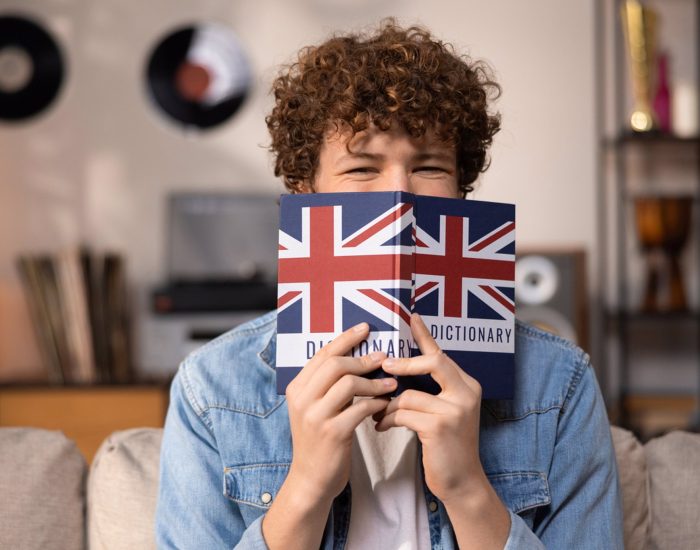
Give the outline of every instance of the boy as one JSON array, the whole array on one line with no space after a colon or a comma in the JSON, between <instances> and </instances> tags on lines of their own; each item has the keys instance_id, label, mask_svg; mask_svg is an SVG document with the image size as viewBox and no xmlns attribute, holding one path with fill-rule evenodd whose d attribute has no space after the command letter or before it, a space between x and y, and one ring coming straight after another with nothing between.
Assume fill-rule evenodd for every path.
<instances>
[{"instance_id":1,"label":"boy","mask_svg":"<svg viewBox=\"0 0 700 550\"><path fill-rule=\"evenodd\" d=\"M344 354L369 335L366 322L341 334L312 357L281 397L275 394L275 312L227 333L186 358L173 382L161 456L161 477L156 530L159 547L188 548L230 547L283 549L304 548L622 548L620 503L615 462L605 410L587 355L565 341L518 323L516 334L516 394L512 401L482 401L480 385L442 353L417 315L411 322L422 356L398 360L377 352L357 359ZM501 124L498 116L488 113L489 94L500 91L483 66L458 56L422 28L403 29L388 20L372 35L344 35L307 49L273 82L275 105L267 120L276 157L275 172L292 192L400 191L453 198L464 197L486 164L486 151ZM437 396L411 390L392 400L381 397L396 388L393 378L369 380L361 375L380 367L392 375L430 374L443 389Z\"/></svg>"}]
</instances>

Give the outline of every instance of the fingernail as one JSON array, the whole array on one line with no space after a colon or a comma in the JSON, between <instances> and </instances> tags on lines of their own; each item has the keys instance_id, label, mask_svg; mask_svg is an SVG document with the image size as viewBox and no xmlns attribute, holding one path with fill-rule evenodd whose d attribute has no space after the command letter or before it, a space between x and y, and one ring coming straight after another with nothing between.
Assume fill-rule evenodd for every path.
<instances>
[{"instance_id":1,"label":"fingernail","mask_svg":"<svg viewBox=\"0 0 700 550\"><path fill-rule=\"evenodd\" d=\"M366 331L368 329L368 325L366 322L362 322L354 327L353 328L354 331L359 333L362 332Z\"/></svg>"},{"instance_id":2,"label":"fingernail","mask_svg":"<svg viewBox=\"0 0 700 550\"><path fill-rule=\"evenodd\" d=\"M391 368L397 365L397 359L395 358L387 358L387 359L383 361L383 366L386 367Z\"/></svg>"},{"instance_id":3,"label":"fingernail","mask_svg":"<svg viewBox=\"0 0 700 550\"><path fill-rule=\"evenodd\" d=\"M373 352L368 355L370 359L373 363L381 361L385 355L381 352Z\"/></svg>"},{"instance_id":4,"label":"fingernail","mask_svg":"<svg viewBox=\"0 0 700 550\"><path fill-rule=\"evenodd\" d=\"M394 378L383 378L382 381L383 385L389 387L391 387L395 385L396 381Z\"/></svg>"}]
</instances>

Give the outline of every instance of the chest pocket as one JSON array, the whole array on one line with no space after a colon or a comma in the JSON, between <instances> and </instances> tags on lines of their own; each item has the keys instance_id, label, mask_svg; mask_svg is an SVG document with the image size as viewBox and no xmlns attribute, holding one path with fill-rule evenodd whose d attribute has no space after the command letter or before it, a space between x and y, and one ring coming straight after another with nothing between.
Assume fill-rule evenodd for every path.
<instances>
[{"instance_id":1,"label":"chest pocket","mask_svg":"<svg viewBox=\"0 0 700 550\"><path fill-rule=\"evenodd\" d=\"M494 489L505 505L513 512L521 516L532 529L537 508L548 505L552 502L546 474L538 472L512 472L506 473L487 474L488 478Z\"/></svg>"},{"instance_id":2,"label":"chest pocket","mask_svg":"<svg viewBox=\"0 0 700 550\"><path fill-rule=\"evenodd\" d=\"M290 463L276 463L274 464L263 464L247 465L236 467L228 467L224 469L224 492L227 497L238 504L246 526L263 514L271 505L278 493L280 488L287 476L290 467Z\"/></svg>"}]
</instances>

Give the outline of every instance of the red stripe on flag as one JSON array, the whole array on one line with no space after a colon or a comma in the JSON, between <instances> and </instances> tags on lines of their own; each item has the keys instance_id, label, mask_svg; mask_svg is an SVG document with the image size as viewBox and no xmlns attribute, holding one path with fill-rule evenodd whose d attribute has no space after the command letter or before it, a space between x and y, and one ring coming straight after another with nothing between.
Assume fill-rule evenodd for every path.
<instances>
[{"instance_id":1,"label":"red stripe on flag","mask_svg":"<svg viewBox=\"0 0 700 550\"><path fill-rule=\"evenodd\" d=\"M400 209L396 209L384 218L365 231L360 234L344 245L346 247L353 247L360 244L404 215L407 211L411 209L412 205L407 203L403 203Z\"/></svg>"},{"instance_id":2,"label":"red stripe on flag","mask_svg":"<svg viewBox=\"0 0 700 550\"><path fill-rule=\"evenodd\" d=\"M509 310L512 313L514 313L514 305L503 296L491 287L484 285L480 285L480 288Z\"/></svg>"},{"instance_id":3,"label":"red stripe on flag","mask_svg":"<svg viewBox=\"0 0 700 550\"><path fill-rule=\"evenodd\" d=\"M407 324L410 324L410 315L397 303L387 298L376 291L371 289L360 289L359 291L400 316Z\"/></svg>"},{"instance_id":4,"label":"red stripe on flag","mask_svg":"<svg viewBox=\"0 0 700 550\"><path fill-rule=\"evenodd\" d=\"M436 286L438 283L434 281L426 283L425 284L417 288L415 292L415 299L417 299L423 294L427 292Z\"/></svg>"},{"instance_id":5,"label":"red stripe on flag","mask_svg":"<svg viewBox=\"0 0 700 550\"><path fill-rule=\"evenodd\" d=\"M476 244L469 249L471 251L479 251L481 250L493 242L494 242L515 228L515 222L511 222L501 230L495 233L488 238Z\"/></svg>"},{"instance_id":6,"label":"red stripe on flag","mask_svg":"<svg viewBox=\"0 0 700 550\"><path fill-rule=\"evenodd\" d=\"M278 305L277 303L278 308L280 308L296 297L301 294L301 291L293 291L286 293L278 298Z\"/></svg>"}]
</instances>

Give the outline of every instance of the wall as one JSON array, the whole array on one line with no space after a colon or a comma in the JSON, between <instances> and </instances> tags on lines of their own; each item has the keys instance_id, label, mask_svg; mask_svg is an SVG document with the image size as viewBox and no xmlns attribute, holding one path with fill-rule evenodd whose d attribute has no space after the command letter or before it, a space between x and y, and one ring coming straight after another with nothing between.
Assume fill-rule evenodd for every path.
<instances>
[{"instance_id":1,"label":"wall","mask_svg":"<svg viewBox=\"0 0 700 550\"><path fill-rule=\"evenodd\" d=\"M14 258L22 251L49 249L84 241L97 247L124 250L128 255L130 275L138 300L138 328L148 321L145 304L146 291L164 277L164 197L174 189L237 189L279 193L281 188L272 175L263 118L271 102L266 92L277 65L286 61L299 47L323 39L331 30L354 28L393 14L402 22L421 22L461 50L491 63L505 92L497 105L503 116L503 127L492 150L493 163L474 196L481 199L511 201L518 205L519 245L582 245L592 254L595 244L596 147L594 93L593 3L549 0L514 2L432 0L429 4L415 0L314 0L241 2L166 0L138 3L109 0L0 0L0 11L13 7L42 16L64 45L70 62L68 81L56 103L47 112L23 125L0 124L0 374L35 371L38 360L14 267ZM144 59L156 39L174 25L197 20L214 20L229 24L249 51L255 75L254 91L238 115L222 128L199 135L185 135L152 109L145 96L142 80Z\"/></svg>"}]
</instances>

